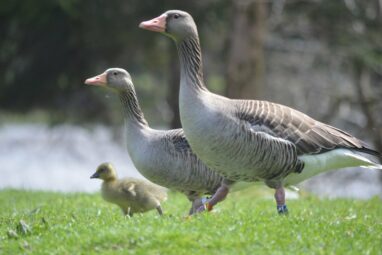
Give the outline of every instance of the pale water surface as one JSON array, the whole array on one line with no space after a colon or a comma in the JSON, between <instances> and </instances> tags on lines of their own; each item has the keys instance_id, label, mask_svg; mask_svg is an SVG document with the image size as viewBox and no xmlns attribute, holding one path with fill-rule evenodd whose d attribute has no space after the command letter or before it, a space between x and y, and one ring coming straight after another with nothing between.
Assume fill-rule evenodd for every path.
<instances>
[{"instance_id":1,"label":"pale water surface","mask_svg":"<svg viewBox=\"0 0 382 255\"><path fill-rule=\"evenodd\" d=\"M141 177L133 165L125 148L122 141L118 143L113 139L112 134L109 129L101 126L97 126L90 129L86 129L82 127L66 125L62 125L51 128L45 125L37 124L8 124L0 126L0 170L1 174L0 183L0 188L19 188L60 191L94 191L99 189L100 185L100 180L88 179L99 164L108 161L114 164L120 176L126 176Z\"/></svg>"},{"instance_id":2,"label":"pale water surface","mask_svg":"<svg viewBox=\"0 0 382 255\"><path fill-rule=\"evenodd\" d=\"M42 190L67 191L83 191L90 192L98 190L100 186L100 181L89 178L99 164L106 161L110 161L115 165L120 176L142 177L133 165L125 148L125 142L115 140L110 129L102 126L95 126L88 129L80 126L62 125L51 127L41 124L6 124L0 126L0 188L20 188ZM382 187L379 172L375 170L359 169L344 169L314 178L302 184L303 188L324 197L344 197L365 199L382 194Z\"/></svg>"}]
</instances>

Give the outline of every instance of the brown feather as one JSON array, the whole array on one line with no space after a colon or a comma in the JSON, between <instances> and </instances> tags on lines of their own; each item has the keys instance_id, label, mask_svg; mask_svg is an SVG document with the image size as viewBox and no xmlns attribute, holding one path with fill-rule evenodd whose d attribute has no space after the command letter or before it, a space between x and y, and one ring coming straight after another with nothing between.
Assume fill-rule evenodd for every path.
<instances>
[{"instance_id":1,"label":"brown feather","mask_svg":"<svg viewBox=\"0 0 382 255\"><path fill-rule=\"evenodd\" d=\"M238 117L249 122L252 126L256 126L254 129L260 130L276 137L287 140L295 144L298 154L318 154L338 148L346 148L378 156L380 156L380 153L372 149L364 142L344 131L326 124L320 122L294 109L281 105L264 101L235 100L238 102Z\"/></svg>"}]
</instances>

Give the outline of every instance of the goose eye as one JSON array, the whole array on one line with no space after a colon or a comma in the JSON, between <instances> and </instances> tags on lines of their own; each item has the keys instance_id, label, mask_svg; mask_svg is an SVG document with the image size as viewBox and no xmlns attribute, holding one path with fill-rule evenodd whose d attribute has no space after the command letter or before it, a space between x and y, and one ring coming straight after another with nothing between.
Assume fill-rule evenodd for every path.
<instances>
[{"instance_id":1,"label":"goose eye","mask_svg":"<svg viewBox=\"0 0 382 255\"><path fill-rule=\"evenodd\" d=\"M117 72L113 72L113 74L115 77L118 73Z\"/></svg>"},{"instance_id":2,"label":"goose eye","mask_svg":"<svg viewBox=\"0 0 382 255\"><path fill-rule=\"evenodd\" d=\"M177 19L181 16L178 14L174 14L174 18Z\"/></svg>"}]
</instances>

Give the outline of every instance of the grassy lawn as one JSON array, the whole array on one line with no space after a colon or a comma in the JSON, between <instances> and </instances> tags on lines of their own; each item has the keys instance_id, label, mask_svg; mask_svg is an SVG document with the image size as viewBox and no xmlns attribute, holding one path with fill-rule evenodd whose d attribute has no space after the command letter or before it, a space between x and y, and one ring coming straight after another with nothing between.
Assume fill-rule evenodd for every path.
<instances>
[{"instance_id":1,"label":"grassy lawn","mask_svg":"<svg viewBox=\"0 0 382 255\"><path fill-rule=\"evenodd\" d=\"M0 191L0 254L174 254L346 254L382 254L382 201L377 198L367 201L343 200L321 200L311 196L306 196L299 200L289 201L290 214L286 217L278 216L273 201L268 199L255 188L231 194L228 200L216 208L216 213L203 214L188 219L184 217L189 205L185 198L179 194L171 193L168 201L164 203L165 217L158 217L155 211L129 218L123 217L118 207L102 201L99 194L87 194L77 193L69 194L7 190Z\"/></svg>"}]
</instances>

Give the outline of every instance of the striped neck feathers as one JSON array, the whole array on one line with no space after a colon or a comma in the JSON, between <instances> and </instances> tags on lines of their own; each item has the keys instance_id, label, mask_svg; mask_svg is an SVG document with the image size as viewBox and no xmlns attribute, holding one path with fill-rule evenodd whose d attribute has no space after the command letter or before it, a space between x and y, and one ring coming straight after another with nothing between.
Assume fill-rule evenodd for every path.
<instances>
[{"instance_id":1,"label":"striped neck feathers","mask_svg":"<svg viewBox=\"0 0 382 255\"><path fill-rule=\"evenodd\" d=\"M180 59L181 75L181 81L186 82L188 86L190 86L197 90L207 90L204 84L203 72L202 61L202 54L199 40L198 36L193 35L185 38L177 44L179 59Z\"/></svg>"},{"instance_id":2,"label":"striped neck feathers","mask_svg":"<svg viewBox=\"0 0 382 255\"><path fill-rule=\"evenodd\" d=\"M128 123L132 123L137 124L141 126L146 127L148 126L148 124L144 117L144 115L140 107L136 93L134 89L125 89L120 91L119 90L119 94L120 100L122 104L125 117L125 118Z\"/></svg>"}]
</instances>

